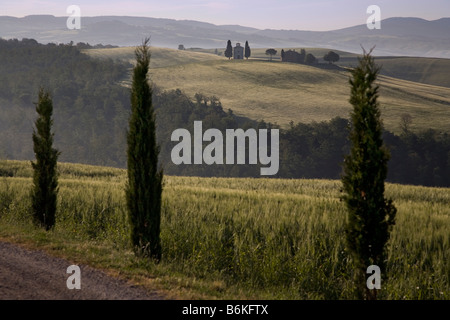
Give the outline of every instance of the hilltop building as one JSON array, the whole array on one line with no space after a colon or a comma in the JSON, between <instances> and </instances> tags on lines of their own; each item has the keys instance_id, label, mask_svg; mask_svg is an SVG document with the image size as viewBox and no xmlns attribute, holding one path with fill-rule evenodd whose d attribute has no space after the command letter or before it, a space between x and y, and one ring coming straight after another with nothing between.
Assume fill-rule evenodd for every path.
<instances>
[{"instance_id":1,"label":"hilltop building","mask_svg":"<svg viewBox=\"0 0 450 320\"><path fill-rule=\"evenodd\" d=\"M282 56L282 62L301 63L305 63L305 59L306 53L304 49L302 49L300 53L294 50L283 51Z\"/></svg>"},{"instance_id":2,"label":"hilltop building","mask_svg":"<svg viewBox=\"0 0 450 320\"><path fill-rule=\"evenodd\" d=\"M235 48L234 49L234 53L233 55L234 59L244 59L244 47L241 46L240 43L237 43Z\"/></svg>"}]
</instances>

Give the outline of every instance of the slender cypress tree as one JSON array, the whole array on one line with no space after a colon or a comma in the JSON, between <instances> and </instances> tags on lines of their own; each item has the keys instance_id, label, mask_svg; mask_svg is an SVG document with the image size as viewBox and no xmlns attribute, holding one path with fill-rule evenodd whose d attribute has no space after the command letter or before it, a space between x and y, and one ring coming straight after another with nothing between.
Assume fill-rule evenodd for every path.
<instances>
[{"instance_id":1,"label":"slender cypress tree","mask_svg":"<svg viewBox=\"0 0 450 320\"><path fill-rule=\"evenodd\" d=\"M41 88L39 92L38 101L36 108L38 115L32 137L34 145L34 151L36 159L35 163L32 162L33 174L33 188L31 193L33 217L36 223L48 230L54 226L56 213L58 188L57 173L57 160L59 153L53 146L53 140L54 134L50 131L53 123L52 117L53 109L52 99L49 92Z\"/></svg>"},{"instance_id":2,"label":"slender cypress tree","mask_svg":"<svg viewBox=\"0 0 450 320\"><path fill-rule=\"evenodd\" d=\"M377 100L379 87L375 83L379 70L375 64L370 52L364 51L364 55L359 61L359 66L352 71L352 76L350 80L351 90L350 102L353 107L351 118L352 125L349 137L352 145L349 155L345 157L342 181L345 194L344 198L348 211L348 218L346 228L347 247L352 255L356 270L355 278L359 298L376 299L376 290L369 290L366 285L366 270L371 265L379 266L383 276L385 271L386 253L385 247L389 237L390 231L395 222L396 209L392 201L384 198L385 187L384 182L387 175L387 163L389 159L389 154L383 143L379 104Z\"/></svg>"},{"instance_id":3,"label":"slender cypress tree","mask_svg":"<svg viewBox=\"0 0 450 320\"><path fill-rule=\"evenodd\" d=\"M148 75L151 53L148 45L149 39L145 39L142 45L135 50L136 62L133 72L131 95L131 113L127 138L128 148L127 152L128 182L126 189L126 199L128 210L128 215L131 227L131 241L138 255L150 257L157 261L161 259L160 224L163 171L158 169L158 161L159 147L156 140L156 129L154 109L152 103L152 89L149 83Z\"/></svg>"},{"instance_id":4,"label":"slender cypress tree","mask_svg":"<svg viewBox=\"0 0 450 320\"><path fill-rule=\"evenodd\" d=\"M233 55L233 50L232 45L230 40L228 40L227 43L227 47L225 51L225 57L229 58L230 60Z\"/></svg>"},{"instance_id":5,"label":"slender cypress tree","mask_svg":"<svg viewBox=\"0 0 450 320\"><path fill-rule=\"evenodd\" d=\"M249 46L248 41L246 41L245 46L245 52L244 54L247 60L248 60L248 59L251 55L251 50Z\"/></svg>"}]
</instances>

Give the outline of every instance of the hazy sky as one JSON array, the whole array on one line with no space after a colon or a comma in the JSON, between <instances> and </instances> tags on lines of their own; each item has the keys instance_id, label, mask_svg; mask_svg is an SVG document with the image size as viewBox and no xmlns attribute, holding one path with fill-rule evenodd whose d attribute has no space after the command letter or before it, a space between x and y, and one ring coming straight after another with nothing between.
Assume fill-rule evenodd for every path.
<instances>
[{"instance_id":1,"label":"hazy sky","mask_svg":"<svg viewBox=\"0 0 450 320\"><path fill-rule=\"evenodd\" d=\"M81 16L115 15L143 16L148 17L197 20L217 24L236 24L264 29L330 30L342 28L366 23L369 16L366 12L368 5L378 5L381 10L381 19L392 17L417 17L432 20L450 16L450 0L333 0L271 0L230 0L226 1L192 0L134 0L130 1L110 0L37 0L0 0L0 15L4 15L20 17L33 14L49 14L57 16L67 16L66 9L69 5L78 5L81 10Z\"/></svg>"}]
</instances>

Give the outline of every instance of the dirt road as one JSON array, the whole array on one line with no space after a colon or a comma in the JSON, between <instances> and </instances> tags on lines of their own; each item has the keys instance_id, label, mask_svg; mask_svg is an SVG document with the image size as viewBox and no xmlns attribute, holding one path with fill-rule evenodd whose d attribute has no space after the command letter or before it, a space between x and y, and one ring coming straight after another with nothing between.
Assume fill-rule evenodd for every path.
<instances>
[{"instance_id":1,"label":"dirt road","mask_svg":"<svg viewBox=\"0 0 450 320\"><path fill-rule=\"evenodd\" d=\"M49 256L41 251L31 251L12 244L0 241L0 300L74 300L160 300L164 297L156 292L151 292L121 280L109 276L103 272L84 265L79 265L81 289L68 289L67 280L75 273L67 274L67 269L72 263L62 259Z\"/></svg>"}]
</instances>

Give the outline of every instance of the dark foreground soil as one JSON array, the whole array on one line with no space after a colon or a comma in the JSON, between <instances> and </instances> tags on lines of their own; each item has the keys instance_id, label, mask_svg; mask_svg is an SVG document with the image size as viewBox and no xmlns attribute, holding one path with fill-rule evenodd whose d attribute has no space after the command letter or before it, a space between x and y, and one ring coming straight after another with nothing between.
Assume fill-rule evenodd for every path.
<instances>
[{"instance_id":1,"label":"dark foreground soil","mask_svg":"<svg viewBox=\"0 0 450 320\"><path fill-rule=\"evenodd\" d=\"M0 300L117 300L159 300L164 299L163 295L157 292L152 292L122 280L110 276L101 271L97 270L85 265L79 265L81 289L68 289L67 280L72 274L67 273L67 268L73 264L63 259L50 256L41 251L34 251L25 249L16 245L0 241Z\"/></svg>"}]
</instances>

